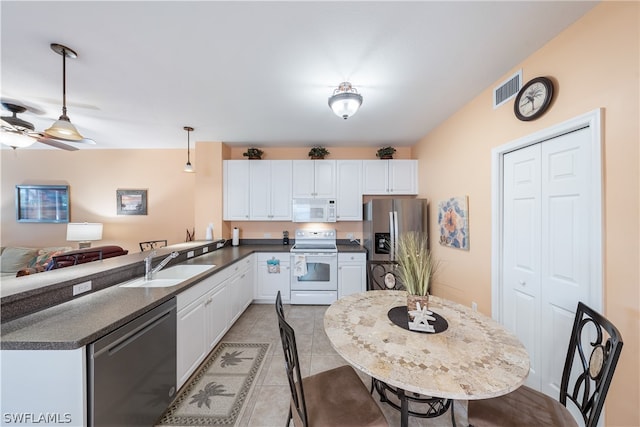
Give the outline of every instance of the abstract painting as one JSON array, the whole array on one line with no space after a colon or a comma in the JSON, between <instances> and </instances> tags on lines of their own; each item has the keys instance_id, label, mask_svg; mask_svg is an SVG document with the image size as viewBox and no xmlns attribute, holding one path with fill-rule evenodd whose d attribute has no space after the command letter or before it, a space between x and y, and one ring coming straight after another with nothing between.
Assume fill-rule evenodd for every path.
<instances>
[{"instance_id":1,"label":"abstract painting","mask_svg":"<svg viewBox=\"0 0 640 427\"><path fill-rule=\"evenodd\" d=\"M468 212L468 200L466 196L460 197L453 197L447 200L438 202L438 222L440 233L440 245L466 250L469 249Z\"/></svg>"}]
</instances>

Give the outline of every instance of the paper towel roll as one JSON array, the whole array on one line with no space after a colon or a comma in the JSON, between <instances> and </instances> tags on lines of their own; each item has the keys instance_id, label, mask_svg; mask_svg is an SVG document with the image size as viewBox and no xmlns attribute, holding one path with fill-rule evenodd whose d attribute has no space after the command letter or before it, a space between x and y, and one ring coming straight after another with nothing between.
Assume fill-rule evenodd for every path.
<instances>
[{"instance_id":1,"label":"paper towel roll","mask_svg":"<svg viewBox=\"0 0 640 427\"><path fill-rule=\"evenodd\" d=\"M205 239L208 240L213 240L213 225L214 224L210 223L207 228L206 231L206 235Z\"/></svg>"},{"instance_id":2,"label":"paper towel roll","mask_svg":"<svg viewBox=\"0 0 640 427\"><path fill-rule=\"evenodd\" d=\"M234 227L232 234L232 246L238 246L239 244L239 229L236 227Z\"/></svg>"}]
</instances>

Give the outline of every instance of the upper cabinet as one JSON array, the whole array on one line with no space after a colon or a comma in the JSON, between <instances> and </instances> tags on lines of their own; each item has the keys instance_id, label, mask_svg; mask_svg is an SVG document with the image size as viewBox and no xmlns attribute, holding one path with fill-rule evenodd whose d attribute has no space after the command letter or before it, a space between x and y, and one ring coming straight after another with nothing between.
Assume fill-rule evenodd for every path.
<instances>
[{"instance_id":1,"label":"upper cabinet","mask_svg":"<svg viewBox=\"0 0 640 427\"><path fill-rule=\"evenodd\" d=\"M289 160L259 160L261 161L250 161L250 191L250 220L271 221L290 221L292 218L292 204L291 200L292 180L292 162Z\"/></svg>"},{"instance_id":2,"label":"upper cabinet","mask_svg":"<svg viewBox=\"0 0 640 427\"><path fill-rule=\"evenodd\" d=\"M363 209L362 206L362 160L336 160L337 181L336 194L337 221L361 221Z\"/></svg>"},{"instance_id":3,"label":"upper cabinet","mask_svg":"<svg viewBox=\"0 0 640 427\"><path fill-rule=\"evenodd\" d=\"M249 160L228 160L223 162L223 220L229 220L244 221L249 220L249 196L250 198L249 185Z\"/></svg>"},{"instance_id":4,"label":"upper cabinet","mask_svg":"<svg viewBox=\"0 0 640 427\"><path fill-rule=\"evenodd\" d=\"M336 198L336 160L293 160L293 181L292 198Z\"/></svg>"},{"instance_id":5,"label":"upper cabinet","mask_svg":"<svg viewBox=\"0 0 640 427\"><path fill-rule=\"evenodd\" d=\"M418 183L417 160L362 160L363 174L363 194L370 195L413 195L418 194Z\"/></svg>"},{"instance_id":6,"label":"upper cabinet","mask_svg":"<svg viewBox=\"0 0 640 427\"><path fill-rule=\"evenodd\" d=\"M266 221L290 221L292 205L291 200L292 176L292 166L290 160L229 160L224 162L224 220L245 221L249 220Z\"/></svg>"}]
</instances>

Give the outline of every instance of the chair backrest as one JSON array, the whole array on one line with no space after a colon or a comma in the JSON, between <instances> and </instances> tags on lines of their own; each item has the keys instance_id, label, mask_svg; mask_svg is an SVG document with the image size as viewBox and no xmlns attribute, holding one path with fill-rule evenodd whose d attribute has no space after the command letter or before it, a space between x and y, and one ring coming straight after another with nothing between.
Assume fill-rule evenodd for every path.
<instances>
[{"instance_id":1,"label":"chair backrest","mask_svg":"<svg viewBox=\"0 0 640 427\"><path fill-rule=\"evenodd\" d=\"M139 242L140 249L142 252L162 247L166 247L167 245L167 241L166 239L164 240L155 240L151 241Z\"/></svg>"},{"instance_id":2,"label":"chair backrest","mask_svg":"<svg viewBox=\"0 0 640 427\"><path fill-rule=\"evenodd\" d=\"M285 320L284 313L280 291L278 291L275 307L278 319L280 335L284 352L285 363L285 367L291 393L293 406L302 422L304 426L308 426L308 421L302 381L294 330Z\"/></svg>"},{"instance_id":3,"label":"chair backrest","mask_svg":"<svg viewBox=\"0 0 640 427\"><path fill-rule=\"evenodd\" d=\"M560 402L566 406L567 398L574 402L582 414L586 427L595 427L600 416L609 387L622 349L623 343L620 333L614 325L604 317L579 301L577 309L564 368L560 390ZM579 358L580 369L572 370L576 354Z\"/></svg>"},{"instance_id":4,"label":"chair backrest","mask_svg":"<svg viewBox=\"0 0 640 427\"><path fill-rule=\"evenodd\" d=\"M397 272L397 263L390 261L367 261L367 290L406 290Z\"/></svg>"}]
</instances>

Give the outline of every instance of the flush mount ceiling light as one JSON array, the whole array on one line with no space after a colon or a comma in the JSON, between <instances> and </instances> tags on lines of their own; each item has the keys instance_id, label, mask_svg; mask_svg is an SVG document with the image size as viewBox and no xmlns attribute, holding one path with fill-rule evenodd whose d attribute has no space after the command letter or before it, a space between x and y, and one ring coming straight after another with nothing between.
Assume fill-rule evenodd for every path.
<instances>
[{"instance_id":1,"label":"flush mount ceiling light","mask_svg":"<svg viewBox=\"0 0 640 427\"><path fill-rule=\"evenodd\" d=\"M62 140L79 142L85 138L80 134L72 123L67 115L66 100L66 58L77 58L76 52L62 44L52 43L50 46L53 51L61 55L63 59L63 99L62 114L56 122L49 128L44 131L45 136Z\"/></svg>"},{"instance_id":2,"label":"flush mount ceiling light","mask_svg":"<svg viewBox=\"0 0 640 427\"><path fill-rule=\"evenodd\" d=\"M349 82L343 82L334 90L333 94L328 101L329 106L337 116L341 117L346 120L348 118L355 115L362 103L363 98Z\"/></svg>"},{"instance_id":3,"label":"flush mount ceiling light","mask_svg":"<svg viewBox=\"0 0 640 427\"><path fill-rule=\"evenodd\" d=\"M194 172L193 166L190 162L190 140L189 135L190 137L190 132L194 130L194 127L184 126L183 129L188 132L187 133L188 138L187 139L187 147L188 151L186 152L188 153L187 162L184 168L184 172Z\"/></svg>"}]
</instances>

